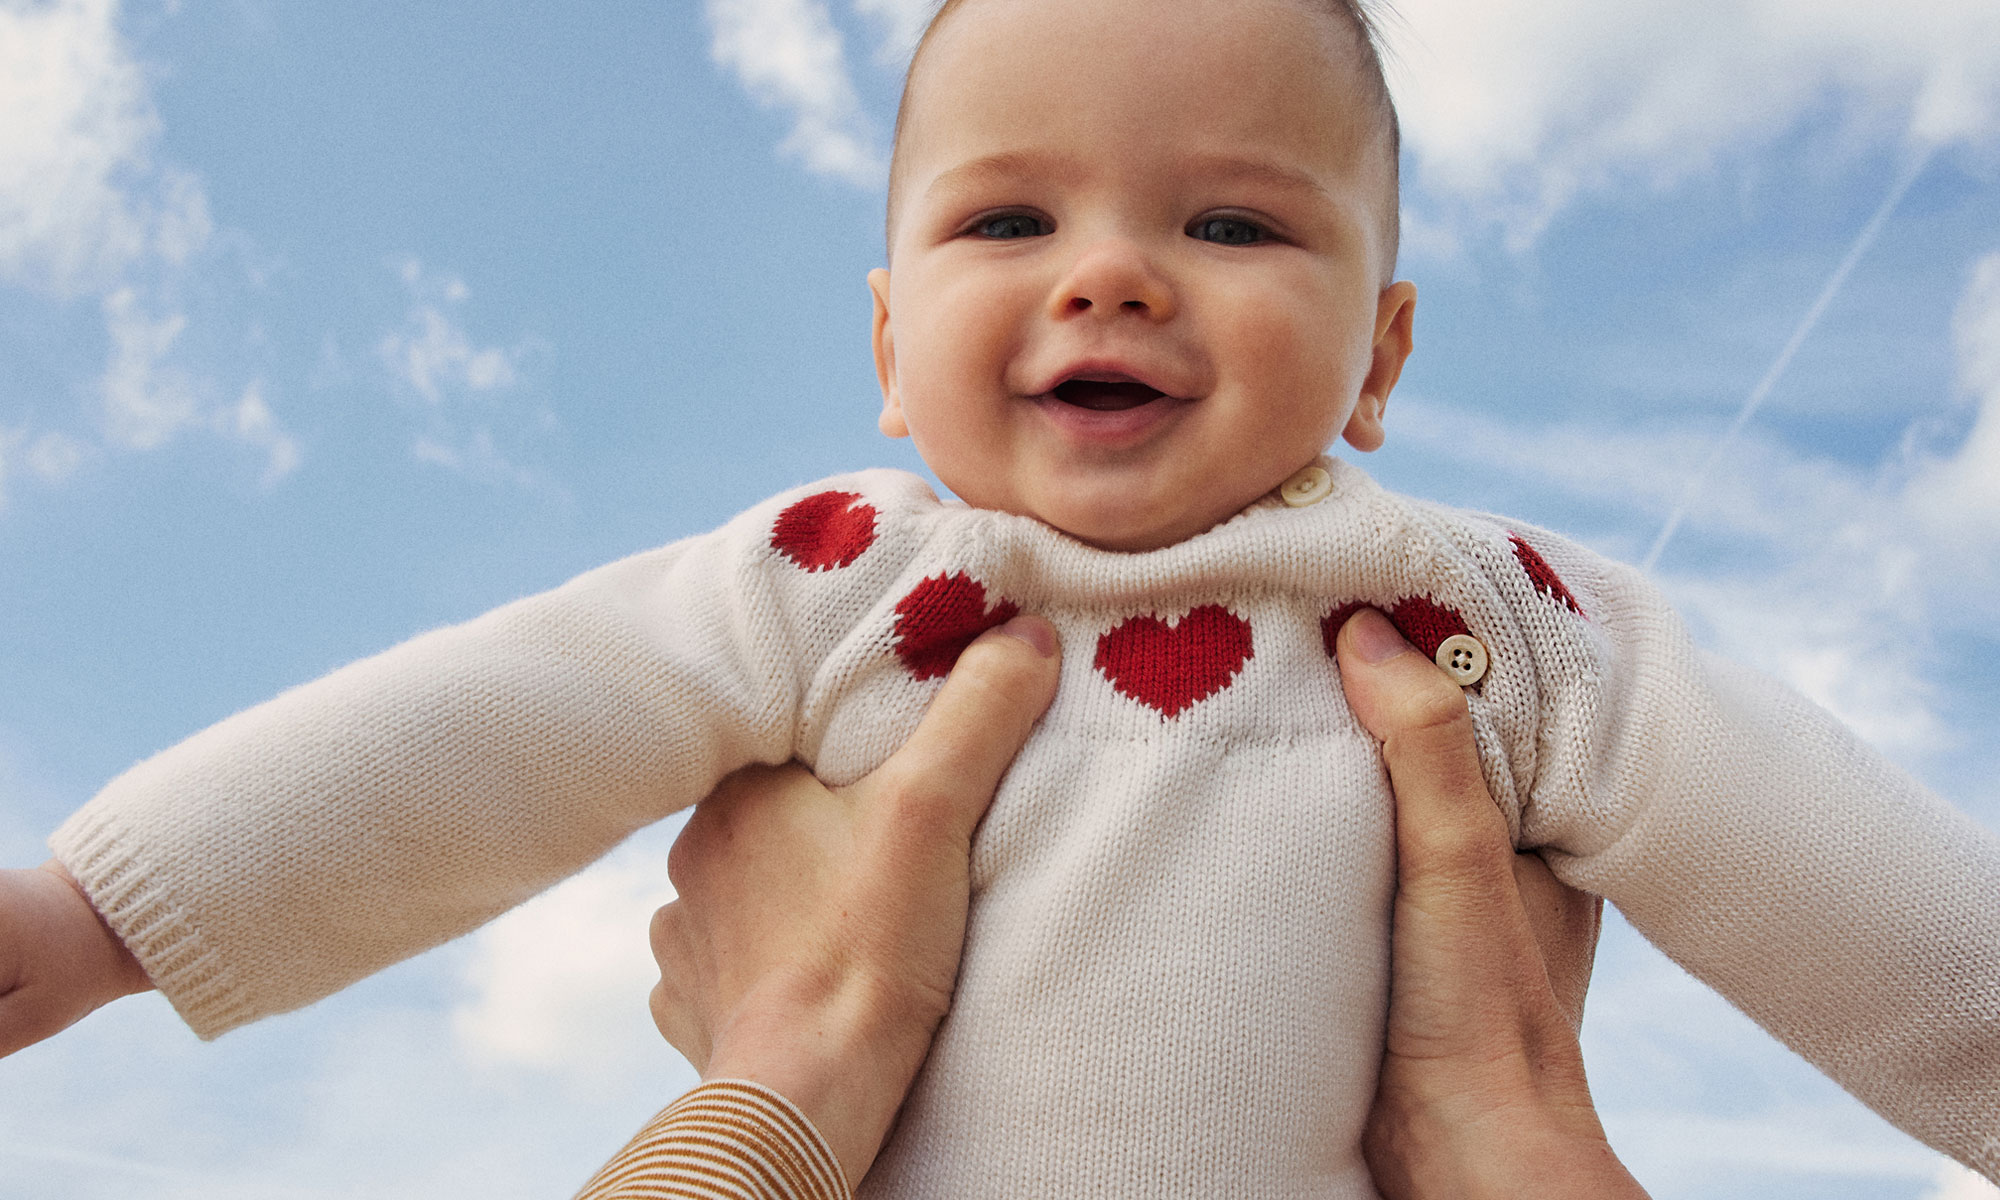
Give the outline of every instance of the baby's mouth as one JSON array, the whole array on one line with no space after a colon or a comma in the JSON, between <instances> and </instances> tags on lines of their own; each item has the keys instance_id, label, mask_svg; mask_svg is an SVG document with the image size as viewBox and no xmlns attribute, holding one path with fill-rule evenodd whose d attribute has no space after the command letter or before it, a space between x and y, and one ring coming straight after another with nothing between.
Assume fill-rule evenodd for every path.
<instances>
[{"instance_id":1,"label":"baby's mouth","mask_svg":"<svg viewBox=\"0 0 2000 1200\"><path fill-rule=\"evenodd\" d=\"M1094 411L1121 411L1138 407L1164 397L1165 393L1137 381L1118 381L1071 379L1057 385L1052 391L1054 398L1066 404Z\"/></svg>"}]
</instances>

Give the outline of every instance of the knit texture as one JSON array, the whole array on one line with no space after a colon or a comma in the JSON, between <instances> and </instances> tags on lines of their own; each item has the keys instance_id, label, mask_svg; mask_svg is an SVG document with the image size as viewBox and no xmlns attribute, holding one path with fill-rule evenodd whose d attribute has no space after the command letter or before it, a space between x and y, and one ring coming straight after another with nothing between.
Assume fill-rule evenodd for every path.
<instances>
[{"instance_id":1,"label":"knit texture","mask_svg":"<svg viewBox=\"0 0 2000 1200\"><path fill-rule=\"evenodd\" d=\"M1640 576L1538 529L1390 495L1353 468L1332 461L1333 491L1310 508L1263 502L1190 541L1141 555L1097 551L1029 519L939 503L919 479L891 471L847 476L777 497L716 532L620 562L456 628L434 632L237 716L126 772L58 832L56 850L193 1027L204 1036L301 1004L484 921L592 860L633 829L697 800L734 767L798 757L834 785L858 779L906 740L960 647L1014 610L1047 615L1066 645L1059 694L1005 780L975 842L968 946L954 1003L889 1143L858 1193L866 1197L1171 1196L1372 1197L1359 1146L1382 1048L1394 855L1391 801L1376 745L1347 710L1329 643L1336 614L1361 602L1383 609L1424 649L1465 631L1487 646L1490 668L1467 694L1484 774L1519 846L1540 849L1565 881L1609 897L1657 945L1893 1122L1990 1176L2000 1169L2000 840L1930 796L1793 693L1702 656Z\"/></svg>"},{"instance_id":2,"label":"knit texture","mask_svg":"<svg viewBox=\"0 0 2000 1200\"><path fill-rule=\"evenodd\" d=\"M721 1080L700 1083L650 1121L578 1194L575 1200L847 1200L852 1196L836 1158L807 1118L785 1098L753 1081Z\"/></svg>"}]
</instances>

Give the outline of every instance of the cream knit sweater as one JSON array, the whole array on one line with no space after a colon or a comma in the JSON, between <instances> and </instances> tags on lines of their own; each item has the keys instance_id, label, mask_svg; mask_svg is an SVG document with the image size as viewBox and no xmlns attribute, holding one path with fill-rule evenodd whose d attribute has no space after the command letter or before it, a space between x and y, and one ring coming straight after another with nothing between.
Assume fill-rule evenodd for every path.
<instances>
[{"instance_id":1,"label":"cream knit sweater","mask_svg":"<svg viewBox=\"0 0 2000 1200\"><path fill-rule=\"evenodd\" d=\"M232 718L125 772L57 832L54 848L185 1018L203 1037L310 1001L503 912L600 855L633 830L695 801L736 766L798 758L836 785L867 773L907 737L960 647L1018 608L1050 617L1066 647L1059 695L1005 781L974 847L971 929L955 1006L863 1197L1372 1197L1358 1145L1381 1050L1394 853L1389 798L1376 746L1347 710L1328 646L1345 605L1381 606L1425 649L1462 630L1484 643L1492 666L1468 695L1488 782L1521 846L1539 848L1564 881L1606 896L1667 953L1900 1127L1990 1176L2000 1175L2000 841L1879 760L1822 712L1769 682L1702 656L1639 575L1539 531L1388 494L1351 467L1331 462L1332 494L1305 508L1268 500L1189 542L1141 555L1097 551L1029 519L941 503L914 476L868 471L779 496L714 533L629 558L460 626L425 635Z\"/></svg>"}]
</instances>

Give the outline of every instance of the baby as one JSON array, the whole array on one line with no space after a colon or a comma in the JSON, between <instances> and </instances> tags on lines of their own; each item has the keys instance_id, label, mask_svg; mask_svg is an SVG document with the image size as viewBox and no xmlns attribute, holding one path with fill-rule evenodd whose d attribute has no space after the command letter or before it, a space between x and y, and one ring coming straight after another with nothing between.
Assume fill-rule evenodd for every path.
<instances>
[{"instance_id":1,"label":"baby","mask_svg":"<svg viewBox=\"0 0 2000 1200\"><path fill-rule=\"evenodd\" d=\"M866 471L781 495L714 533L641 555L344 669L203 732L119 777L54 835L56 853L161 989L202 1036L306 1003L514 906L749 763L801 759L832 784L859 778L903 741L963 645L1019 610L1047 615L1067 647L1060 693L1000 790L975 847L971 927L954 1009L863 1194L881 1197L1159 1196L1372 1197L1358 1142L1381 1052L1394 863L1390 805L1376 747L1346 709L1329 649L1347 613L1374 604L1466 688L1488 782L1516 837L1572 884L1605 895L1671 955L1904 1129L1989 1175L2000 1175L2000 842L1876 759L1828 717L1776 686L1701 656L1637 574L1536 529L1391 495L1322 451L1338 435L1369 451L1411 343L1414 288L1393 280L1397 211L1395 119L1363 16L1345 0L973 0L945 5L911 66L889 199L890 268L871 275L884 432L909 438L963 504L941 502L914 476Z\"/></svg>"}]
</instances>

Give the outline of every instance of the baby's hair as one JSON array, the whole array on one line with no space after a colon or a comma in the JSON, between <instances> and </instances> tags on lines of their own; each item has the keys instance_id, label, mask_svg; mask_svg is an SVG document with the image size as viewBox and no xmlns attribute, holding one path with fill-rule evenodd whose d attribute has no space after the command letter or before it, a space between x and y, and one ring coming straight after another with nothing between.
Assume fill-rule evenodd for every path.
<instances>
[{"instance_id":1,"label":"baby's hair","mask_svg":"<svg viewBox=\"0 0 2000 1200\"><path fill-rule=\"evenodd\" d=\"M1383 66L1377 11L1390 12L1386 0L1297 0L1308 7L1333 18L1345 34L1362 93L1375 119L1375 145L1383 154L1387 185L1382 201L1387 269L1393 271L1399 240L1399 196L1400 127ZM970 0L942 0L926 25L913 50L897 112L889 171L886 234L893 252L895 213L900 180L900 147L911 104L912 86L928 45L939 28Z\"/></svg>"}]
</instances>

